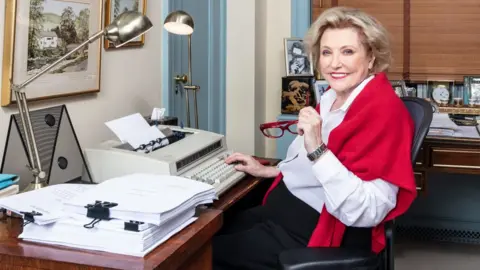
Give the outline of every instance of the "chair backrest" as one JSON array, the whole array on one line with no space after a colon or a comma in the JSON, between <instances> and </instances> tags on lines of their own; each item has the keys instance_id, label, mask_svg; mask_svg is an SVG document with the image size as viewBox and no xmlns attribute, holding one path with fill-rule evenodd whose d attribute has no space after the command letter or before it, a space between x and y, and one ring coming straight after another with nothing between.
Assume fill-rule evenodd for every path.
<instances>
[{"instance_id":1,"label":"chair backrest","mask_svg":"<svg viewBox=\"0 0 480 270\"><path fill-rule=\"evenodd\" d=\"M421 98L411 97L403 97L401 98L408 110L415 124L415 131L414 138L412 146L411 156L412 164L414 164L417 156L430 127L432 121L433 115L433 110L431 104L427 101Z\"/></svg>"},{"instance_id":2,"label":"chair backrest","mask_svg":"<svg viewBox=\"0 0 480 270\"><path fill-rule=\"evenodd\" d=\"M413 139L411 151L411 156L412 166L415 166L416 158L427 134L433 118L433 109L430 103L424 99L412 97L403 97L401 98L410 114L415 125L414 139ZM386 248L384 254L384 264L382 270L394 270L395 265L394 264L394 219L385 223L386 244Z\"/></svg>"}]
</instances>

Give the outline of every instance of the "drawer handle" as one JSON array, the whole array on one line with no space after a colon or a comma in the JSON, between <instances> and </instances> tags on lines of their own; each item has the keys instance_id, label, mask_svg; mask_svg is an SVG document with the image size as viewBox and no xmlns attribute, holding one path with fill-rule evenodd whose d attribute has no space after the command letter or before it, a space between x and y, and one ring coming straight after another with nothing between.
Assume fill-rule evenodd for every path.
<instances>
[{"instance_id":1,"label":"drawer handle","mask_svg":"<svg viewBox=\"0 0 480 270\"><path fill-rule=\"evenodd\" d=\"M433 152L437 152L450 153L459 153L476 154L480 154L480 151L464 150L451 150L437 149L433 149Z\"/></svg>"}]
</instances>

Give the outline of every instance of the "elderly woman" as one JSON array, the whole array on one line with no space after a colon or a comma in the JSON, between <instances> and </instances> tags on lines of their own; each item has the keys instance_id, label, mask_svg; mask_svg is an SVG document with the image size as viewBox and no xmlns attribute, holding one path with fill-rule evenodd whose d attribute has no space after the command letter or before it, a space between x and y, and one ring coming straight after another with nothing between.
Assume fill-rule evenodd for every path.
<instances>
[{"instance_id":1,"label":"elderly woman","mask_svg":"<svg viewBox=\"0 0 480 270\"><path fill-rule=\"evenodd\" d=\"M330 87L322 97L316 109L309 107L302 109L299 114L297 127L298 135L288 148L287 157L276 167L264 166L249 156L237 152L226 159L227 163L238 162L237 169L258 177L275 178L274 183L265 196L263 204L240 213L223 232L215 237L213 243L213 257L214 269L276 269L278 255L285 250L302 247L359 247L379 252L385 247L383 223L404 213L417 196L411 159L411 148L414 132L414 125L407 110L392 88L384 72L388 69L391 55L386 30L373 18L358 9L339 7L325 10L312 25L305 39L306 47L316 59L318 70L328 82Z\"/></svg>"}]
</instances>

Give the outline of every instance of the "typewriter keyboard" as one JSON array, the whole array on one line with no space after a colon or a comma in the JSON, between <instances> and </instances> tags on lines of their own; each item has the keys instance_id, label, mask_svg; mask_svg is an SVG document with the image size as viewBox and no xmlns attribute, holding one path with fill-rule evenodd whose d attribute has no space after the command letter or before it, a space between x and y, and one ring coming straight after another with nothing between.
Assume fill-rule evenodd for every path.
<instances>
[{"instance_id":1,"label":"typewriter keyboard","mask_svg":"<svg viewBox=\"0 0 480 270\"><path fill-rule=\"evenodd\" d=\"M224 158L227 157L227 154L222 154L207 161L203 163L198 167L189 171L183 177L213 185L216 191L218 196L219 196L226 191L244 177L246 173L237 171L234 167L236 165L230 164L230 165L225 163Z\"/></svg>"}]
</instances>

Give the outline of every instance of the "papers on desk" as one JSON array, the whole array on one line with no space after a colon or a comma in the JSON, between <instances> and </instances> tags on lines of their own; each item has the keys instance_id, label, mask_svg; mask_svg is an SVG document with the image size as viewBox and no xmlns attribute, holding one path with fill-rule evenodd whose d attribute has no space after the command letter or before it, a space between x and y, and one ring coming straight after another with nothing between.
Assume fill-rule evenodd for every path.
<instances>
[{"instance_id":1,"label":"papers on desk","mask_svg":"<svg viewBox=\"0 0 480 270\"><path fill-rule=\"evenodd\" d=\"M210 185L200 182L174 176L143 174L133 174L108 180L96 185L62 184L48 187L38 190L16 195L0 200L0 206L20 212L34 210L44 213L40 216L33 216L33 222L25 225L22 233L18 237L28 241L116 253L135 256L144 256L156 247L196 220L195 213L197 206L212 203L216 196L214 188ZM69 195L57 196L61 194L70 194L76 191L75 196Z\"/></svg>"},{"instance_id":2,"label":"papers on desk","mask_svg":"<svg viewBox=\"0 0 480 270\"><path fill-rule=\"evenodd\" d=\"M118 205L110 209L110 217L125 220L134 220L141 221L159 226L165 221L173 217L178 213L184 210L200 204L212 203L216 195L212 186L198 181L194 181L184 178L176 176L162 176L150 174L132 174L112 179L103 182L93 189L71 200L64 203L64 208L66 212L71 212L86 215L87 213L86 205L95 203L97 200L116 203Z\"/></svg>"},{"instance_id":3,"label":"papers on desk","mask_svg":"<svg viewBox=\"0 0 480 270\"><path fill-rule=\"evenodd\" d=\"M194 215L196 209L190 209L177 217L166 222L161 226L151 226L138 232L125 230L123 226L124 222L117 222L118 228L113 228L109 225L117 220L112 220L100 223L92 229L86 229L82 226L87 223L91 222L91 219L83 217L78 218L70 217L53 224L43 226L32 224L25 226L22 233L19 237L27 241L59 245L71 247L100 251L143 257L156 247L167 240L197 219Z\"/></svg>"},{"instance_id":4,"label":"papers on desk","mask_svg":"<svg viewBox=\"0 0 480 270\"><path fill-rule=\"evenodd\" d=\"M474 126L459 126L452 121L446 113L434 113L428 134L428 136L434 136L453 137L476 138L480 138L479 134Z\"/></svg>"},{"instance_id":5,"label":"papers on desk","mask_svg":"<svg viewBox=\"0 0 480 270\"><path fill-rule=\"evenodd\" d=\"M71 199L80 194L95 186L93 185L71 184L63 184L61 185L55 185L32 191L18 194L0 199L0 207L22 216L26 213L30 213L34 212L39 214L35 216L34 222L37 224L43 225L55 222L66 215L62 210L64 201Z\"/></svg>"},{"instance_id":6,"label":"papers on desk","mask_svg":"<svg viewBox=\"0 0 480 270\"><path fill-rule=\"evenodd\" d=\"M155 126L150 126L147 121L143 118L141 114L138 113L127 116L106 122L107 127L117 136L120 141L129 143L134 149L138 148L143 144L147 144L159 138L163 138L166 136Z\"/></svg>"}]
</instances>

